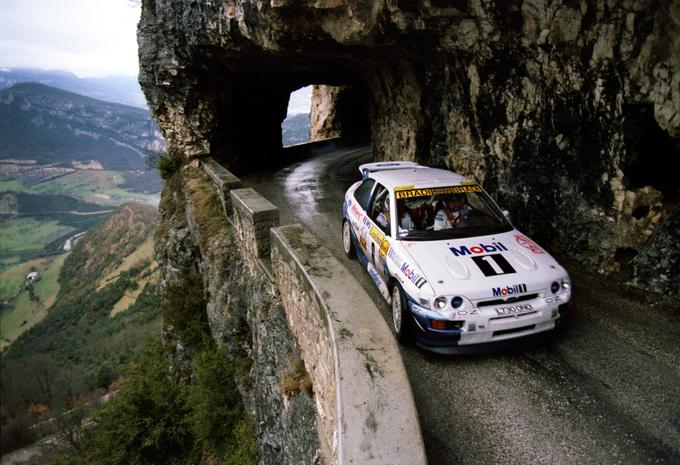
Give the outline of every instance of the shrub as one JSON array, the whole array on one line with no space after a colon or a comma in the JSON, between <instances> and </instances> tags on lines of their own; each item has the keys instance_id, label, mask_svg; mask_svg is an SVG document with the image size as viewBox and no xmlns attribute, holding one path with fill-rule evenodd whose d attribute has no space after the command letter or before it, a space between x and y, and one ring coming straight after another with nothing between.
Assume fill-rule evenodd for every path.
<instances>
[{"instance_id":1,"label":"shrub","mask_svg":"<svg viewBox=\"0 0 680 465\"><path fill-rule=\"evenodd\" d=\"M186 401L187 387L174 381L171 376L167 359L159 343L155 343L147 350L138 366L132 370L128 378L122 383L116 396L96 414L94 420L97 425L87 436L85 444L86 463L107 465L177 463L197 463L200 455L195 447L188 421L189 407Z\"/></svg>"},{"instance_id":2,"label":"shrub","mask_svg":"<svg viewBox=\"0 0 680 465\"><path fill-rule=\"evenodd\" d=\"M192 431L205 450L215 456L224 458L229 463L236 463L244 465L257 463L257 451L251 424L247 417L234 380L234 367L228 360L224 350L206 350L195 359L194 372L195 383L190 392L189 401L192 409L191 418Z\"/></svg>"},{"instance_id":3,"label":"shrub","mask_svg":"<svg viewBox=\"0 0 680 465\"><path fill-rule=\"evenodd\" d=\"M255 465L258 458L253 423L247 415L234 381L234 369L228 360L225 352L211 346L194 357L192 386L181 383L170 373L167 353L157 341L146 351L140 362L120 385L116 396L95 415L94 420L97 426L86 433L82 456L70 459L63 465L79 465L83 463L97 465L201 463L201 458L211 457L227 465Z\"/></svg>"},{"instance_id":4,"label":"shrub","mask_svg":"<svg viewBox=\"0 0 680 465\"><path fill-rule=\"evenodd\" d=\"M170 155L166 154L160 154L157 159L157 167L159 171L161 178L166 179L170 178L177 170L180 166L180 162L174 157Z\"/></svg>"}]
</instances>

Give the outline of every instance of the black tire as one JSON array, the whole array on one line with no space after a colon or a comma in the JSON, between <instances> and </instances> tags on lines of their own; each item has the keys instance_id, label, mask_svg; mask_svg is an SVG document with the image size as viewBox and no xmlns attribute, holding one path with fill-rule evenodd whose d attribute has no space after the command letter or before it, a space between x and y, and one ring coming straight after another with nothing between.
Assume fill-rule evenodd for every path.
<instances>
[{"instance_id":1,"label":"black tire","mask_svg":"<svg viewBox=\"0 0 680 465\"><path fill-rule=\"evenodd\" d=\"M342 235L343 249L345 253L348 258L352 259L356 257L356 251L354 243L352 237L351 227L348 220L344 218L342 229Z\"/></svg>"},{"instance_id":2,"label":"black tire","mask_svg":"<svg viewBox=\"0 0 680 465\"><path fill-rule=\"evenodd\" d=\"M392 324L395 331L396 338L399 343L404 345L411 341L412 333L412 325L410 312L408 309L408 304L405 297L404 292L399 283L395 282L392 288L391 295Z\"/></svg>"}]
</instances>

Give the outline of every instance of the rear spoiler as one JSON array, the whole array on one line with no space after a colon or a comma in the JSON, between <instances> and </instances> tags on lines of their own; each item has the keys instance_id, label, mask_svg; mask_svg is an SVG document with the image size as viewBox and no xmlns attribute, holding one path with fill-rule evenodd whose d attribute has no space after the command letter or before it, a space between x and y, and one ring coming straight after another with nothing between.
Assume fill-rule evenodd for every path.
<instances>
[{"instance_id":1,"label":"rear spoiler","mask_svg":"<svg viewBox=\"0 0 680 465\"><path fill-rule=\"evenodd\" d=\"M383 162L378 162L363 164L359 166L359 170L361 174L363 179L366 179L370 173L378 171L389 170L404 169L417 167L422 166L417 163L409 161L387 161Z\"/></svg>"}]
</instances>

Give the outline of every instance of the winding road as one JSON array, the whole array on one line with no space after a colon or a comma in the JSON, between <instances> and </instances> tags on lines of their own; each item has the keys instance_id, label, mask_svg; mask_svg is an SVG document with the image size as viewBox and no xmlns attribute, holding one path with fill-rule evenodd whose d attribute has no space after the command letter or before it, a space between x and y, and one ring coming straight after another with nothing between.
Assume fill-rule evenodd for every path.
<instances>
[{"instance_id":1,"label":"winding road","mask_svg":"<svg viewBox=\"0 0 680 465\"><path fill-rule=\"evenodd\" d=\"M620 288L599 275L586 273L576 265L566 267L573 281L576 306L565 332L549 334L528 344L516 345L495 353L480 355L441 356L422 351L414 346L402 347L401 352L413 389L430 464L680 464L680 313L676 305L656 304L644 295ZM387 321L391 322L390 309L359 262L345 258L341 243L342 198L349 185L359 179L358 165L372 160L371 147L354 147L323 154L275 172L256 173L243 177L244 187L253 187L280 208L282 224L300 222L313 232L348 269L370 295Z\"/></svg>"}]
</instances>

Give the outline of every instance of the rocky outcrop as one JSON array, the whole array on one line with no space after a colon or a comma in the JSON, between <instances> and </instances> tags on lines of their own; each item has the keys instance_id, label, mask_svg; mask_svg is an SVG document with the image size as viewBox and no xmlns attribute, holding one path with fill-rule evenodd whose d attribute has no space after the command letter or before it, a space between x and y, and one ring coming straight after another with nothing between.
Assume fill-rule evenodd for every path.
<instances>
[{"instance_id":1,"label":"rocky outcrop","mask_svg":"<svg viewBox=\"0 0 680 465\"><path fill-rule=\"evenodd\" d=\"M479 179L513 214L518 225L555 251L606 271L619 269L632 274L634 281L655 291L677 293L677 270L664 281L651 263L638 264L655 242L670 240L659 225L677 210L680 124L680 1L536 0L497 2L474 0L400 2L324 0L226 1L144 1L139 30L141 72L140 82L170 146L190 157L211 154L238 174L264 162L280 150L280 128L290 91L310 83L351 89L355 96L341 113L339 94L321 112L337 120L329 126L337 130L363 119L368 124L376 159L406 159L451 168Z\"/></svg>"},{"instance_id":2,"label":"rocky outcrop","mask_svg":"<svg viewBox=\"0 0 680 465\"><path fill-rule=\"evenodd\" d=\"M197 169L189 168L175 175L167 182L162 195L161 222L156 237L156 256L160 260L159 269L164 342L173 349L172 369L188 383L191 379L191 359L202 338L208 335L221 347L225 347L231 362L237 366L237 381L248 412L255 420L260 463L267 464L319 463L319 442L316 425L316 412L313 395L305 390L289 392L283 388L284 381L301 361L301 356L286 321L286 316L277 290L262 270L252 268L256 265L238 250L234 238L234 228L227 226L227 217L215 188L224 185L224 177L210 180Z\"/></svg>"}]
</instances>

